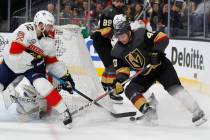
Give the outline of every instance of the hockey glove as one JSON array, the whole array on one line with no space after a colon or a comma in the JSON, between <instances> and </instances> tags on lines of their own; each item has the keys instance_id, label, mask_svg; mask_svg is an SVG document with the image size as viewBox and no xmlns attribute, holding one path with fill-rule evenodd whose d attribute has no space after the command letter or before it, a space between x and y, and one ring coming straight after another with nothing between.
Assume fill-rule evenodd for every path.
<instances>
[{"instance_id":1,"label":"hockey glove","mask_svg":"<svg viewBox=\"0 0 210 140\"><path fill-rule=\"evenodd\" d=\"M157 68L157 67L161 65L161 63L160 56L158 52L153 52L151 53L150 54L150 63L151 65L148 69L144 74L144 75L148 75L152 70Z\"/></svg>"},{"instance_id":2,"label":"hockey glove","mask_svg":"<svg viewBox=\"0 0 210 140\"><path fill-rule=\"evenodd\" d=\"M105 28L96 30L91 36L91 39L96 40L100 40L105 37L107 37L111 34L112 30L112 28L110 27Z\"/></svg>"},{"instance_id":3,"label":"hockey glove","mask_svg":"<svg viewBox=\"0 0 210 140\"><path fill-rule=\"evenodd\" d=\"M61 79L64 81L65 81L66 84L62 85L59 86L62 86L62 89L67 91L72 94L73 94L73 91L71 91L75 88L75 84L72 78L70 73L67 72Z\"/></svg>"},{"instance_id":4,"label":"hockey glove","mask_svg":"<svg viewBox=\"0 0 210 140\"><path fill-rule=\"evenodd\" d=\"M40 56L42 55L35 53L37 52L31 51L33 50L26 49L26 52L33 56L35 58L31 61L31 65L35 66L33 67L35 68L42 65L46 65L44 64L44 60L43 56Z\"/></svg>"},{"instance_id":5,"label":"hockey glove","mask_svg":"<svg viewBox=\"0 0 210 140\"><path fill-rule=\"evenodd\" d=\"M161 62L159 53L155 52L154 52L150 54L150 63L154 70L156 68L160 65L161 65Z\"/></svg>"},{"instance_id":6,"label":"hockey glove","mask_svg":"<svg viewBox=\"0 0 210 140\"><path fill-rule=\"evenodd\" d=\"M116 94L122 94L124 91L124 86L118 81L116 81L113 88L114 88L114 94L118 95Z\"/></svg>"},{"instance_id":7,"label":"hockey glove","mask_svg":"<svg viewBox=\"0 0 210 140\"><path fill-rule=\"evenodd\" d=\"M42 65L46 65L44 64L44 60L43 57L39 56L38 56L32 60L31 63L34 67L34 68L38 67Z\"/></svg>"}]
</instances>

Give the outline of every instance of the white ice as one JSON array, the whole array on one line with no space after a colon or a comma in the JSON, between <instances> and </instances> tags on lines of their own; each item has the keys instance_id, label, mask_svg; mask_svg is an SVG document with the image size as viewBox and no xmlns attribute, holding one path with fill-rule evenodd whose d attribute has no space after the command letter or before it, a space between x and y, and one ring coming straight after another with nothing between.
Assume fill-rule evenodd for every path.
<instances>
[{"instance_id":1,"label":"white ice","mask_svg":"<svg viewBox=\"0 0 210 140\"><path fill-rule=\"evenodd\" d=\"M191 121L191 114L187 112L187 110L177 101L166 93L160 86L157 85L152 88L159 102L158 108L159 122L159 126L148 126L129 121L128 118L119 119L115 119L99 120L104 116L96 113L94 116L88 115L81 116L75 119L74 123L74 127L70 130L63 127L61 123L57 120L36 120L29 122L18 122L16 119L17 115L15 111L14 107L12 107L8 110L4 110L4 105L1 96L0 99L0 140L87 140L85 139L92 140L210 140L210 121L206 122L206 123L199 127L194 126ZM196 91L190 91L195 100L197 100L200 105L204 110L206 114L206 117L210 120L210 96L205 94L201 94ZM134 110L128 101L124 101L124 105L120 106L115 106L121 113L123 110L128 111Z\"/></svg>"}]
</instances>

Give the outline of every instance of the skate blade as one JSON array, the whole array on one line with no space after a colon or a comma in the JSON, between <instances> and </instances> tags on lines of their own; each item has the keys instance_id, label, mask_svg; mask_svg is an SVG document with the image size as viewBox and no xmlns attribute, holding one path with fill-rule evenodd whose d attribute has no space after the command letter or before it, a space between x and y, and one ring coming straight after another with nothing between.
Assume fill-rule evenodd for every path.
<instances>
[{"instance_id":1,"label":"skate blade","mask_svg":"<svg viewBox=\"0 0 210 140\"><path fill-rule=\"evenodd\" d=\"M194 122L195 126L199 126L203 124L208 121L207 118L204 117L198 120L199 121Z\"/></svg>"}]
</instances>

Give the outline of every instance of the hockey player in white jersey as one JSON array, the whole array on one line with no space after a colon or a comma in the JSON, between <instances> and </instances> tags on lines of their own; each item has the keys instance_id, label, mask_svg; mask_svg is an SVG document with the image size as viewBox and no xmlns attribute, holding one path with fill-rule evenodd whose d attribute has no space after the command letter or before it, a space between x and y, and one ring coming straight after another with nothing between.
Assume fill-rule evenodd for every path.
<instances>
[{"instance_id":1,"label":"hockey player in white jersey","mask_svg":"<svg viewBox=\"0 0 210 140\"><path fill-rule=\"evenodd\" d=\"M52 14L47 11L44 10L37 12L34 18L34 22L25 23L19 26L13 33L11 44L5 50L2 64L0 66L0 91L4 91L10 83L14 80L19 76L24 75L30 82L41 96L46 99L48 105L49 105L60 113L63 117L63 121L64 125L71 129L72 118L70 113L63 101L62 98L58 92L49 81L45 78L46 68L50 72L61 78L65 81L69 83L74 88L74 83L72 79L70 74L69 74L66 66L56 58L56 51L54 46L55 40L49 37L50 32L54 30L54 18ZM48 41L52 45L42 45Z\"/></svg>"}]
</instances>

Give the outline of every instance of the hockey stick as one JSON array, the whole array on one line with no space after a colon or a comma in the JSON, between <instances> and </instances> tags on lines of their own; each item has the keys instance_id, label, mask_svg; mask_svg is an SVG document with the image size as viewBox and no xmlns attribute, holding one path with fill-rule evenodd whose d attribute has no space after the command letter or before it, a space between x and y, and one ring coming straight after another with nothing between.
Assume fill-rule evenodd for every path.
<instances>
[{"instance_id":1,"label":"hockey stick","mask_svg":"<svg viewBox=\"0 0 210 140\"><path fill-rule=\"evenodd\" d=\"M102 94L92 101L85 105L80 107L81 108L74 110L76 111L71 112L72 115L74 115L78 113L82 110L83 110L88 107L94 104L98 101L114 91L114 88L111 89L111 90ZM130 81L134 78L138 76L139 74L143 74L144 72L148 70L148 67L149 69L151 65L150 64L148 65L144 68L135 73L134 75L130 77L126 80L123 82L122 81L122 85L124 85Z\"/></svg>"},{"instance_id":2,"label":"hockey stick","mask_svg":"<svg viewBox=\"0 0 210 140\"><path fill-rule=\"evenodd\" d=\"M118 113L114 113L101 105L99 103L95 102L94 104L99 107L103 108L104 109L112 115L113 117L118 118L126 117L135 116L136 114L136 112L130 112ZM76 89L73 90L83 97L88 100L92 102L94 100L90 98L81 92Z\"/></svg>"},{"instance_id":3,"label":"hockey stick","mask_svg":"<svg viewBox=\"0 0 210 140\"><path fill-rule=\"evenodd\" d=\"M137 115L136 114L136 112L130 112L118 113L114 113L106 108L100 104L96 102L94 102L95 105L101 108L102 108L111 114L113 117L118 118L133 116ZM74 91L79 94L79 95L83 97L89 101L93 102L92 101L94 100L92 99L75 88L72 90ZM60 84L65 85L66 85L66 82L61 79L55 75L51 73L47 73L50 75L60 82Z\"/></svg>"}]
</instances>

